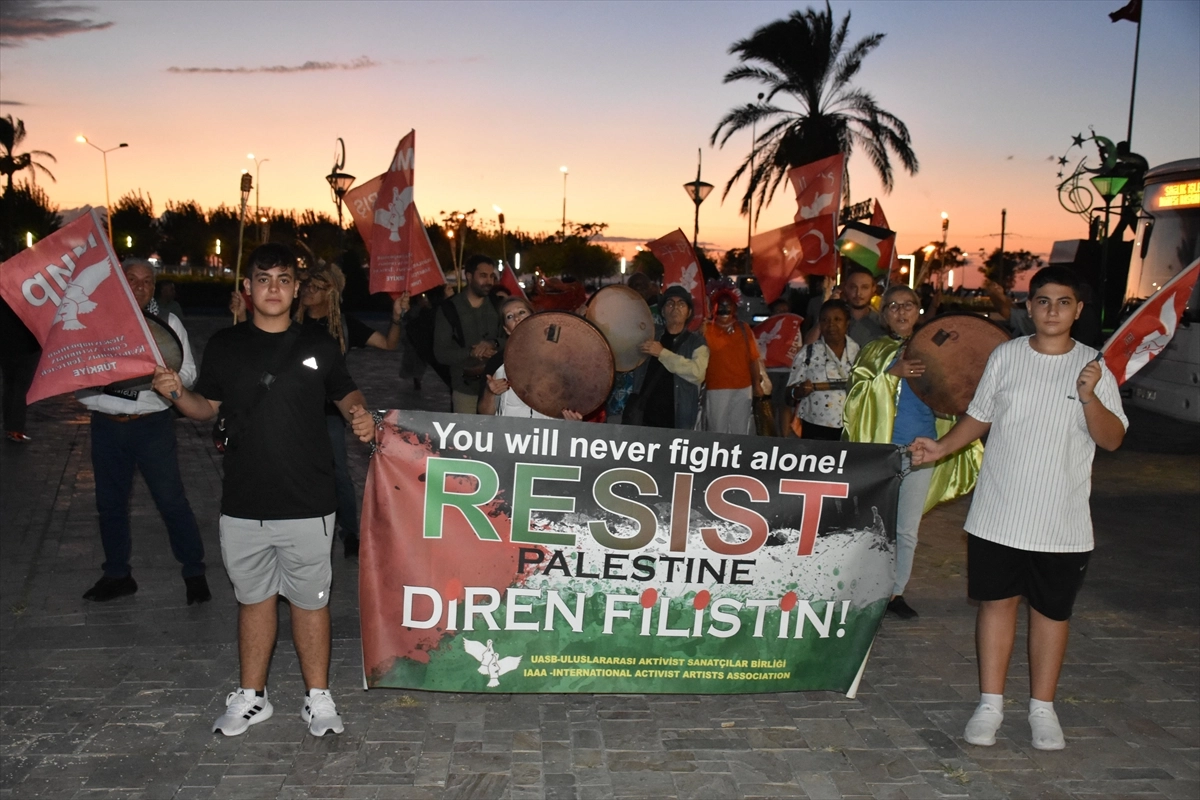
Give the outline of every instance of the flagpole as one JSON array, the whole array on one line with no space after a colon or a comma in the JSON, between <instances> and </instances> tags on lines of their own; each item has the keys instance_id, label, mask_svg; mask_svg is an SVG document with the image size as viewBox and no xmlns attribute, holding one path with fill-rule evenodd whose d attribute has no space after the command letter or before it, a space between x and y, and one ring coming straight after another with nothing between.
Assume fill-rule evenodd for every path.
<instances>
[{"instance_id":1,"label":"flagpole","mask_svg":"<svg viewBox=\"0 0 1200 800\"><path fill-rule=\"evenodd\" d=\"M1140 36L1142 8L1139 8L1137 23L1137 29L1135 41L1135 57L1134 62L1129 113L1126 142L1128 147L1132 150L1131 142L1136 90L1137 73L1140 45Z\"/></svg>"}]
</instances>

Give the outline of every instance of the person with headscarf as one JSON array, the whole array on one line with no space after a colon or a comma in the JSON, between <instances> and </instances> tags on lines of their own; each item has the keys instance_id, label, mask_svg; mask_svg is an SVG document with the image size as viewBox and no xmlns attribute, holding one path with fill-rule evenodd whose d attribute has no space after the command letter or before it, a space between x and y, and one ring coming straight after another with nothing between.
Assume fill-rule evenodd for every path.
<instances>
[{"instance_id":1,"label":"person with headscarf","mask_svg":"<svg viewBox=\"0 0 1200 800\"><path fill-rule=\"evenodd\" d=\"M704 327L704 336L709 355L705 378L705 430L720 433L752 435L756 432L753 413L754 381L758 376L759 352L756 339L748 325L737 318L737 309L740 302L740 292L726 279L710 286L709 299L713 317Z\"/></svg>"},{"instance_id":2,"label":"person with headscarf","mask_svg":"<svg viewBox=\"0 0 1200 800\"><path fill-rule=\"evenodd\" d=\"M935 438L953 428L955 419L938 417L911 389L908 380L924 373L925 363L907 357L905 348L920 317L920 297L905 285L893 285L883 295L883 318L889 333L863 346L854 365L843 413L844 438L856 442L889 443L908 447L917 437ZM974 487L982 459L982 446L977 442L935 464L927 464L909 471L902 480L897 506L895 576L888 611L906 620L919 616L906 602L903 595L912 570L920 523L924 513L937 504L967 493Z\"/></svg>"}]
</instances>

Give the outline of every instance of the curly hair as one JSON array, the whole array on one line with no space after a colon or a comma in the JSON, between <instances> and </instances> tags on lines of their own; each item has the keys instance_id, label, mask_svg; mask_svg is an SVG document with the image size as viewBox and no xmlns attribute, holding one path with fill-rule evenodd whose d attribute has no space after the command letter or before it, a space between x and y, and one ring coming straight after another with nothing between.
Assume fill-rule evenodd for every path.
<instances>
[{"instance_id":1,"label":"curly hair","mask_svg":"<svg viewBox=\"0 0 1200 800\"><path fill-rule=\"evenodd\" d=\"M329 335L337 342L342 353L346 352L347 344L342 322L341 301L345 286L345 277L340 268L335 264L321 262L309 269L305 284L320 280L328 285L328 313L325 319ZM300 302L294 316L295 322L302 323L307 315L306 307Z\"/></svg>"}]
</instances>

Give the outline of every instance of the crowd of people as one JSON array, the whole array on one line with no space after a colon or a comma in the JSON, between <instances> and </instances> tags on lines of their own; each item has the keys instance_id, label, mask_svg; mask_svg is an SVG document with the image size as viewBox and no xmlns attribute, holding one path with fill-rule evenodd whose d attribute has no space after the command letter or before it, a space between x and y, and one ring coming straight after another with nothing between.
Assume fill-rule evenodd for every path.
<instances>
[{"instance_id":1,"label":"crowd of people","mask_svg":"<svg viewBox=\"0 0 1200 800\"><path fill-rule=\"evenodd\" d=\"M331 555L333 537L340 536L346 558L358 555L358 501L347 465L347 425L363 443L373 439L375 422L345 365L349 348L403 349L399 375L418 388L431 367L451 389L452 412L547 419L515 392L504 356L507 339L537 312L539 302L498 290L496 262L480 255L464 263L464 288L394 298L385 334L343 309L344 275L335 264L302 265L290 248L270 243L251 252L244 286L231 297L236 324L212 336L197 366L173 291L142 261L124 265L126 280L145 314L170 328L182 346L182 364L157 368L151 386L80 390L76 397L89 410L96 505L104 557L101 579L82 596L103 603L138 591L132 574L129 502L135 470L143 473L181 569L188 604L209 602L204 546L180 476L173 422L176 414L211 421L225 461L219 530L223 561L238 600L240 680L212 730L235 736L274 714L266 689L280 596L290 602L292 632L306 690L300 714L314 736L344 730L329 688ZM791 367L775 395L785 399L789 422L776 431L805 439L893 444L910 453L897 501L895 575L886 611L906 620L919 615L905 600L923 514L940 502L977 490L968 519L968 595L980 603L977 628L981 700L964 733L969 743L990 746L1003 719L1003 693L1021 598L1029 601L1030 717L1034 747L1053 750L1065 746L1053 705L1072 607L1094 542L1087 503L1094 446L1116 449L1127 427L1116 384L1094 349L1071 338L1085 306L1083 289L1070 269L1049 266L1033 278L1024 310L1003 297L996 299L999 320L1017 337L995 350L966 414L957 419L936 415L908 384L927 369L906 350L928 304L908 286L880 287L871 271L852 266L837 285L813 296ZM773 391L754 332L739 316L740 294L730 280L709 283L706 313L681 284L659 288L640 272L627 282L653 313L654 333L640 344L641 364L614 377L612 393L594 409L563 409L563 419L744 435L765 432L754 416ZM37 342L6 350L4 413L8 440L25 443L23 402L15 402L11 378L32 372ZM587 295L568 287L550 305L585 314Z\"/></svg>"}]
</instances>

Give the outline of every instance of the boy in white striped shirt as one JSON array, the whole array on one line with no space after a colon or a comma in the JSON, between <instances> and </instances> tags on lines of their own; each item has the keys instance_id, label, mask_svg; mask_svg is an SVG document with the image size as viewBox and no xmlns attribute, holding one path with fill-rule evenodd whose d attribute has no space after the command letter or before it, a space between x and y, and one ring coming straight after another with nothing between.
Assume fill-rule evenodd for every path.
<instances>
[{"instance_id":1,"label":"boy in white striped shirt","mask_svg":"<svg viewBox=\"0 0 1200 800\"><path fill-rule=\"evenodd\" d=\"M966 726L965 739L973 745L992 745L1003 718L1003 692L1014 641L1021 597L1029 602L1030 720L1034 748L1059 751L1066 745L1053 705L1068 638L1070 615L1094 545L1089 506L1092 462L1096 444L1111 452L1121 445L1127 425L1115 379L1098 358L1099 352L1070 338L1071 327L1082 311L1078 278L1065 266L1041 269L1031 281L1027 305L1037 333L1001 345L992 354L966 415L939 441L918 437L912 444L913 466L938 460L988 433L988 441L978 483L965 526L968 533L968 595L979 603L976 634L981 701Z\"/></svg>"}]
</instances>

